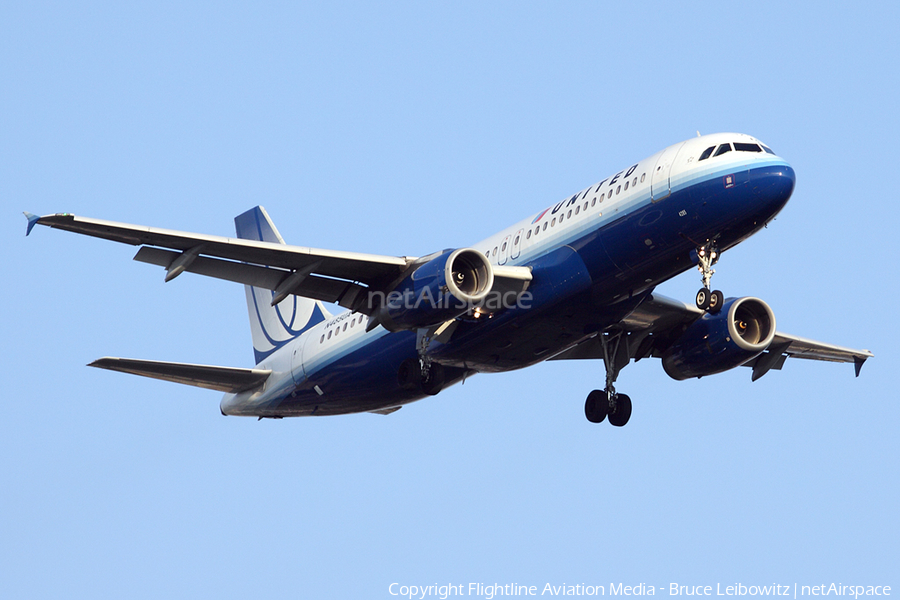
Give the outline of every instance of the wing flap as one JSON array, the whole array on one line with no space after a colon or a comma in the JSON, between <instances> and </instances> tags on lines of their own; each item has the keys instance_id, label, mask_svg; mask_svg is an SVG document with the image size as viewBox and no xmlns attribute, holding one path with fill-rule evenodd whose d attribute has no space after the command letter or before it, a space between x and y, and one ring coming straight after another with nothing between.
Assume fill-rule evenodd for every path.
<instances>
[{"instance_id":1,"label":"wing flap","mask_svg":"<svg viewBox=\"0 0 900 600\"><path fill-rule=\"evenodd\" d=\"M111 357L104 357L90 363L89 366L183 384L230 393L236 393L254 388L263 384L272 372L271 370L227 367Z\"/></svg>"},{"instance_id":2,"label":"wing flap","mask_svg":"<svg viewBox=\"0 0 900 600\"><path fill-rule=\"evenodd\" d=\"M776 332L773 345L781 343L787 345L784 351L789 357L834 362L860 363L874 356L870 351L854 349L820 342L787 334Z\"/></svg>"},{"instance_id":3,"label":"wing flap","mask_svg":"<svg viewBox=\"0 0 900 600\"><path fill-rule=\"evenodd\" d=\"M270 290L277 291L295 272L287 270L200 256L191 261L183 270L193 273ZM372 312L367 303L355 301L366 297L359 295L369 289L356 283L309 274L290 287L290 293L309 298L337 304L368 315ZM167 268L183 254L179 252L144 246L135 255L134 260Z\"/></svg>"}]
</instances>

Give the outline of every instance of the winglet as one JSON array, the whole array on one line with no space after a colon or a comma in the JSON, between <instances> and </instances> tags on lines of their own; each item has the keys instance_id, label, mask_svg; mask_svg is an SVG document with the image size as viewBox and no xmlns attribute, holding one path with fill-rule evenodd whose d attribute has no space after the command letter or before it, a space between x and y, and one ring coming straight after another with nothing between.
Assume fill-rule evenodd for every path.
<instances>
[{"instance_id":1,"label":"winglet","mask_svg":"<svg viewBox=\"0 0 900 600\"><path fill-rule=\"evenodd\" d=\"M26 237L30 234L33 228L38 222L40 219L40 217L29 212L26 211L22 213L27 217L28 223L26 231Z\"/></svg>"},{"instance_id":2,"label":"winglet","mask_svg":"<svg viewBox=\"0 0 900 600\"><path fill-rule=\"evenodd\" d=\"M861 357L855 356L854 361L856 377L858 377L860 373L861 369L863 365L867 359L867 357Z\"/></svg>"}]
</instances>

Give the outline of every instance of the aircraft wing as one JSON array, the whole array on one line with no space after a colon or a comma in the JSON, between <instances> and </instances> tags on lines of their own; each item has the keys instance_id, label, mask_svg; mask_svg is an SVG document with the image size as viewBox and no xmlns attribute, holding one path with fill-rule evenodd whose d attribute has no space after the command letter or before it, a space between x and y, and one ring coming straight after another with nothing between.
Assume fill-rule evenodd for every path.
<instances>
[{"instance_id":1,"label":"aircraft wing","mask_svg":"<svg viewBox=\"0 0 900 600\"><path fill-rule=\"evenodd\" d=\"M629 315L620 322L621 329L629 335L631 341L627 345L629 359L637 360L654 355L656 340L665 340L677 334L678 330L701 317L705 313L695 307L658 294L652 294ZM788 357L825 361L853 363L858 377L862 364L873 355L870 351L847 348L795 336L777 331L767 351L744 365L753 368L752 380L760 378L771 369L780 370ZM549 360L594 359L603 359L602 346L596 338L591 338L557 355Z\"/></svg>"},{"instance_id":2,"label":"aircraft wing","mask_svg":"<svg viewBox=\"0 0 900 600\"><path fill-rule=\"evenodd\" d=\"M270 242L197 234L88 218L62 213L40 217L25 212L28 222L27 235L37 224L141 247L133 260L165 267L167 281L186 271L275 291L273 305L292 294L332 303L369 315L373 308L367 300L367 292L371 290L389 291L392 284L417 261L415 257L397 257L317 249ZM495 267L495 281L498 289L520 289L531 277L530 270L524 267Z\"/></svg>"},{"instance_id":3,"label":"aircraft wing","mask_svg":"<svg viewBox=\"0 0 900 600\"><path fill-rule=\"evenodd\" d=\"M231 393L237 393L262 385L272 372L271 370L238 368L122 358L106 357L93 361L89 366L137 375Z\"/></svg>"},{"instance_id":4,"label":"aircraft wing","mask_svg":"<svg viewBox=\"0 0 900 600\"><path fill-rule=\"evenodd\" d=\"M360 292L369 288L378 289L388 285L403 273L415 259L409 258L325 250L274 243L183 232L81 217L66 213L38 217L27 213L29 234L34 225L41 225L132 245L142 246L134 258L139 261L162 266L167 269L167 281L186 271L269 289L274 291L305 296L355 309L364 308Z\"/></svg>"}]
</instances>

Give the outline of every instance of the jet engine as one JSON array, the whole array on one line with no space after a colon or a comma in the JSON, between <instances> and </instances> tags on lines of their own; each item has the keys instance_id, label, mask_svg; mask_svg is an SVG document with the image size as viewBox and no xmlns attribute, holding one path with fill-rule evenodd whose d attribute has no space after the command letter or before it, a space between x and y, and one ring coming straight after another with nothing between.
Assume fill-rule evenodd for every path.
<instances>
[{"instance_id":1,"label":"jet engine","mask_svg":"<svg viewBox=\"0 0 900 600\"><path fill-rule=\"evenodd\" d=\"M716 374L744 364L756 357L768 348L775 335L775 317L770 307L760 299L749 297L727 299L718 313L707 313L690 325L663 354L662 362L665 372L674 379L679 380Z\"/></svg>"},{"instance_id":2,"label":"jet engine","mask_svg":"<svg viewBox=\"0 0 900 600\"><path fill-rule=\"evenodd\" d=\"M392 331L432 326L457 317L465 313L473 306L485 299L493 287L494 277L492 267L484 255L473 249L448 250L418 267L384 296L382 304L376 313L379 321L384 327Z\"/></svg>"}]
</instances>

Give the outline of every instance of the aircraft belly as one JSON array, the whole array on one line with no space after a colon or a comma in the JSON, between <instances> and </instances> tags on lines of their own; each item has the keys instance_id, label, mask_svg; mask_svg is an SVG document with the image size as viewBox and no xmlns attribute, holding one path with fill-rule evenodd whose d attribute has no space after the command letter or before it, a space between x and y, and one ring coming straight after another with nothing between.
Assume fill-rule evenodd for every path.
<instances>
[{"instance_id":1,"label":"aircraft belly","mask_svg":"<svg viewBox=\"0 0 900 600\"><path fill-rule=\"evenodd\" d=\"M324 361L314 362L313 350L318 339L309 342L304 349L304 357L312 361L313 366L304 365L305 379L288 393L266 406L264 416L323 416L369 412L388 407L401 406L426 397L420 393L403 389L399 386L397 373L401 363L406 359L416 356L415 332L402 332L379 335L377 330L365 335L371 336L371 341L359 345L344 354L335 355ZM462 379L463 370L450 368L445 371L447 387Z\"/></svg>"}]
</instances>

